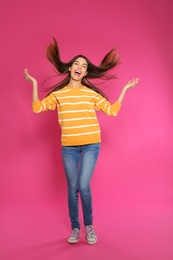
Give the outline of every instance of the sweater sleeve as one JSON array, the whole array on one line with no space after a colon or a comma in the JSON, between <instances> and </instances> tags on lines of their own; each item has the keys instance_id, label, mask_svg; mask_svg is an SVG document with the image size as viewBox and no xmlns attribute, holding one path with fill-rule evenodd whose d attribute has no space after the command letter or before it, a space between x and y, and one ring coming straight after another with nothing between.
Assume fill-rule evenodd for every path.
<instances>
[{"instance_id":1,"label":"sweater sleeve","mask_svg":"<svg viewBox=\"0 0 173 260\"><path fill-rule=\"evenodd\" d=\"M116 116L118 113L121 107L121 104L117 102L115 102L112 104L103 97L101 95L97 95L95 99L94 98L95 109L98 110L99 110L105 113L109 116Z\"/></svg>"},{"instance_id":2,"label":"sweater sleeve","mask_svg":"<svg viewBox=\"0 0 173 260\"><path fill-rule=\"evenodd\" d=\"M34 113L38 113L51 110L55 110L57 106L58 102L55 96L51 93L50 95L45 98L41 100L33 101L32 104L32 109Z\"/></svg>"}]
</instances>

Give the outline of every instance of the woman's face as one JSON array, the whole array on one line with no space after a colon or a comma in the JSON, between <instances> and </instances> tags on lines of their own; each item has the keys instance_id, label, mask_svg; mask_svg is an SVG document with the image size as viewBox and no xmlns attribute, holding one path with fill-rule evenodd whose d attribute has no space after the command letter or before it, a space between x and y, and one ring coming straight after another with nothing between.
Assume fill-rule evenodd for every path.
<instances>
[{"instance_id":1,"label":"woman's face","mask_svg":"<svg viewBox=\"0 0 173 260\"><path fill-rule=\"evenodd\" d=\"M84 58L80 57L78 57L74 62L70 68L69 66L69 70L71 73L71 77L75 80L82 80L82 78L86 76L87 72L87 68L88 66L87 62Z\"/></svg>"}]
</instances>

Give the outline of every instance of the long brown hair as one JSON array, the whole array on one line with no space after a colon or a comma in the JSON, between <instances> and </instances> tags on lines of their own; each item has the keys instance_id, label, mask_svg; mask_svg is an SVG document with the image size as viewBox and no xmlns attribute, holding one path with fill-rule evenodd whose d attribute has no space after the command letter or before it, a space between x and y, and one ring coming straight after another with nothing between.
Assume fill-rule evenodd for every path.
<instances>
[{"instance_id":1,"label":"long brown hair","mask_svg":"<svg viewBox=\"0 0 173 260\"><path fill-rule=\"evenodd\" d=\"M91 89L100 94L107 99L108 99L104 92L97 87L91 83L89 79L94 79L99 78L108 80L111 79L116 78L116 75L108 75L107 72L119 64L120 58L119 54L114 47L105 56L102 60L99 66L94 65L88 58L82 55L78 55L76 56L68 62L64 63L66 62L61 61L59 48L57 42L55 38L53 38L53 45L52 43L48 45L46 52L47 59L52 63L56 70L55 70L58 75L67 75L64 79L55 85L51 87L51 92L64 88L69 82L70 80L70 74L69 69L76 60L76 59L80 57L84 58L87 62L87 74L84 78L83 76L81 83L87 87Z\"/></svg>"}]
</instances>

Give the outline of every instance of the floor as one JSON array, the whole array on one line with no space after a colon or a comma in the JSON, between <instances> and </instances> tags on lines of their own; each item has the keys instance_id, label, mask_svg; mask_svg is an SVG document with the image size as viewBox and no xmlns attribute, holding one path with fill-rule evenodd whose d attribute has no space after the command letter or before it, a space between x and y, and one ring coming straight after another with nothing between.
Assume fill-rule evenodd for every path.
<instances>
[{"instance_id":1,"label":"floor","mask_svg":"<svg viewBox=\"0 0 173 260\"><path fill-rule=\"evenodd\" d=\"M56 260L78 259L121 260L173 260L173 209L169 205L164 207L145 208L124 206L116 206L113 214L109 207L95 207L95 227L98 237L98 242L94 245L88 245L85 241L85 234L83 226L81 228L81 235L79 243L74 245L67 244L67 238L71 232L66 205L59 207L54 203L44 203L29 202L24 205L20 204L6 205L1 207L0 228L0 260Z\"/></svg>"}]
</instances>

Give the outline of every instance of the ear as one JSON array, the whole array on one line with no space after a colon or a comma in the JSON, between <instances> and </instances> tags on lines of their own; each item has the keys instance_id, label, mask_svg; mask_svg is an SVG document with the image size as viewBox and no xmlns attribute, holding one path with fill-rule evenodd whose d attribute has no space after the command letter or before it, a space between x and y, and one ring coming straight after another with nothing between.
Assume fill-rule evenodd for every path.
<instances>
[{"instance_id":1,"label":"ear","mask_svg":"<svg viewBox=\"0 0 173 260\"><path fill-rule=\"evenodd\" d=\"M70 66L68 70L71 71L71 67Z\"/></svg>"},{"instance_id":2,"label":"ear","mask_svg":"<svg viewBox=\"0 0 173 260\"><path fill-rule=\"evenodd\" d=\"M85 77L86 76L88 72L86 72L84 76Z\"/></svg>"}]
</instances>

